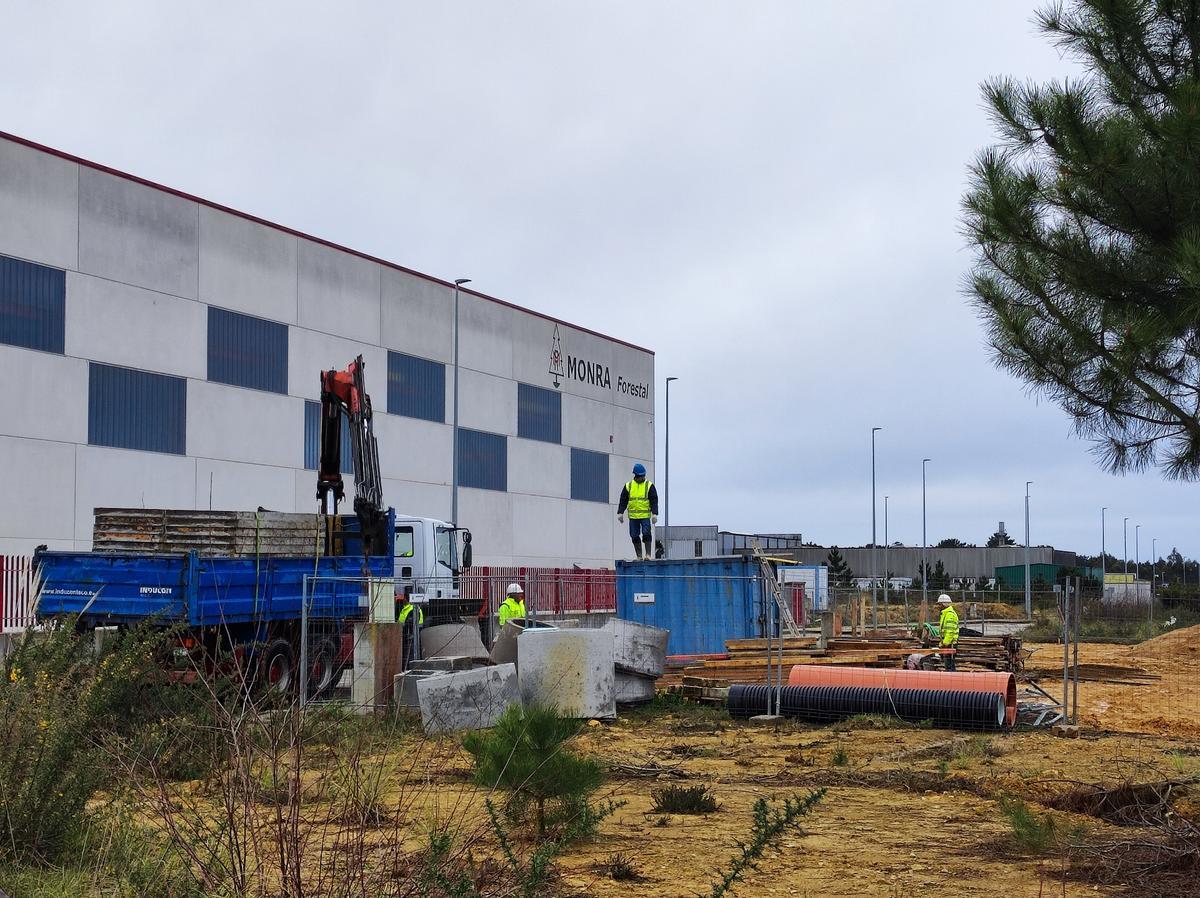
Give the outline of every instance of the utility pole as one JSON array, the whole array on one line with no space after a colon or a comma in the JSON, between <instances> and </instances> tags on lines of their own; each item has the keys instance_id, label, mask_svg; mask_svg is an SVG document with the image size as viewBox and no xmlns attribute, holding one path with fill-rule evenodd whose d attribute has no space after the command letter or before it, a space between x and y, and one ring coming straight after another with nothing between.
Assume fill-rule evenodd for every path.
<instances>
[{"instance_id":1,"label":"utility pole","mask_svg":"<svg viewBox=\"0 0 1200 898\"><path fill-rule=\"evenodd\" d=\"M679 379L673 376L666 378L666 420L664 488L663 498L664 514L664 531L666 535L663 541L665 558L670 558L669 475L669 467L670 457L669 446L670 424L670 384Z\"/></svg>"},{"instance_id":2,"label":"utility pole","mask_svg":"<svg viewBox=\"0 0 1200 898\"><path fill-rule=\"evenodd\" d=\"M1129 585L1127 581L1128 573L1128 554L1127 525L1129 518L1125 517L1123 520L1123 571L1125 582L1123 586L1124 593L1123 595L1124 601L1128 602L1129 598Z\"/></svg>"},{"instance_id":3,"label":"utility pole","mask_svg":"<svg viewBox=\"0 0 1200 898\"><path fill-rule=\"evenodd\" d=\"M872 577L872 628L877 629L877 608L878 600L877 595L878 581L876 521L876 481L875 434L883 428L874 426L871 431L871 445L872 519L871 555Z\"/></svg>"},{"instance_id":4,"label":"utility pole","mask_svg":"<svg viewBox=\"0 0 1200 898\"><path fill-rule=\"evenodd\" d=\"M1026 618L1032 621L1031 575L1030 560L1029 556L1030 544L1030 497L1029 488L1033 481L1026 482L1025 503L1025 541L1024 556L1025 578L1025 604Z\"/></svg>"},{"instance_id":5,"label":"utility pole","mask_svg":"<svg viewBox=\"0 0 1200 898\"><path fill-rule=\"evenodd\" d=\"M1106 550L1105 546L1106 538L1105 514L1108 507L1102 507L1102 542L1101 565L1102 570L1101 581L1101 592L1103 592L1104 583L1106 572Z\"/></svg>"},{"instance_id":6,"label":"utility pole","mask_svg":"<svg viewBox=\"0 0 1200 898\"><path fill-rule=\"evenodd\" d=\"M884 558L884 571L883 590L885 613L885 617L888 613L889 603L889 587L890 583L889 578L888 555L889 547L888 524L888 507L889 497L885 494L884 503L885 518L884 523L885 535ZM885 627L889 623L885 618Z\"/></svg>"},{"instance_id":7,"label":"utility pole","mask_svg":"<svg viewBox=\"0 0 1200 898\"><path fill-rule=\"evenodd\" d=\"M932 460L925 457L922 461L922 556L921 560L922 568L922 595L923 607L927 608L927 581L928 575L927 552L926 505L926 465Z\"/></svg>"},{"instance_id":8,"label":"utility pole","mask_svg":"<svg viewBox=\"0 0 1200 898\"><path fill-rule=\"evenodd\" d=\"M453 409L452 494L452 503L451 524L455 527L459 526L458 509L459 474L459 383L460 379L459 356L459 301L460 287L472 281L466 278L459 278L454 281L454 336L453 353L454 375Z\"/></svg>"}]
</instances>

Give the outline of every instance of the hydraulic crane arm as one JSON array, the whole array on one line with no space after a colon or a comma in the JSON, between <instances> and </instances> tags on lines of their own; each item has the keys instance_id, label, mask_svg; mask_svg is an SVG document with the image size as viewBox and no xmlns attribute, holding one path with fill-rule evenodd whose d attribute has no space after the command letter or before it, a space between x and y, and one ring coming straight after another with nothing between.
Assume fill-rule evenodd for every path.
<instances>
[{"instance_id":1,"label":"hydraulic crane arm","mask_svg":"<svg viewBox=\"0 0 1200 898\"><path fill-rule=\"evenodd\" d=\"M341 470L342 417L348 420L355 488L354 510L359 519L366 549L375 542L386 519L376 438L374 434L371 401L365 390L364 362L361 354L343 371L331 370L321 371L321 405L320 454L317 483L317 497L321 502L322 512L329 514L329 494L333 496L333 514L345 494Z\"/></svg>"}]
</instances>

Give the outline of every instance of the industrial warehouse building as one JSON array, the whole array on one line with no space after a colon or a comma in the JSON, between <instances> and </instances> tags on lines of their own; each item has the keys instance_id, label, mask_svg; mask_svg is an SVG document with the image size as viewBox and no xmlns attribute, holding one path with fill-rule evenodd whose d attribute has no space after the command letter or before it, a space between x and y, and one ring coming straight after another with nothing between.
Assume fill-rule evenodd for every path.
<instances>
[{"instance_id":1,"label":"industrial warehouse building","mask_svg":"<svg viewBox=\"0 0 1200 898\"><path fill-rule=\"evenodd\" d=\"M27 553L40 544L63 549L90 549L93 507L114 506L315 511L320 369L344 368L360 353L365 359L387 502L406 514L451 518L454 306L452 284L16 138L0 133L0 452L8 483L0 510L0 553ZM629 543L615 516L615 502L634 462L654 463L654 355L649 351L465 289L460 299L460 523L473 529L476 564L609 566Z\"/></svg>"}]
</instances>

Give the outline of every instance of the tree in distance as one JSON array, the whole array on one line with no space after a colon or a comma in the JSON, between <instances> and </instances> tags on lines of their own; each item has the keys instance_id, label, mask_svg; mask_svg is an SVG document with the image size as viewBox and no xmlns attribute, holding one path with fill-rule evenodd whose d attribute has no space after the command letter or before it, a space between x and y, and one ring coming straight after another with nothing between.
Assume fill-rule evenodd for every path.
<instances>
[{"instance_id":1,"label":"tree in distance","mask_svg":"<svg viewBox=\"0 0 1200 898\"><path fill-rule=\"evenodd\" d=\"M1006 546L1012 546L1016 544L1014 539L1004 530L999 529L990 536L985 544L987 548L994 548Z\"/></svg>"},{"instance_id":2,"label":"tree in distance","mask_svg":"<svg viewBox=\"0 0 1200 898\"><path fill-rule=\"evenodd\" d=\"M827 557L828 577L832 584L841 587L847 587L853 584L855 577L854 573L845 560L837 546L832 546Z\"/></svg>"},{"instance_id":3,"label":"tree in distance","mask_svg":"<svg viewBox=\"0 0 1200 898\"><path fill-rule=\"evenodd\" d=\"M1066 55L1083 63L1082 77L1044 84L997 77L983 85L984 98L998 132L999 143L976 157L963 203L965 232L978 257L965 289L982 318L995 363L1065 409L1106 470L1119 473L1155 468L1168 478L1200 480L1200 114L1200 6L1194 3L1144 0L1072 0L1051 4L1036 16L1039 29Z\"/></svg>"}]
</instances>

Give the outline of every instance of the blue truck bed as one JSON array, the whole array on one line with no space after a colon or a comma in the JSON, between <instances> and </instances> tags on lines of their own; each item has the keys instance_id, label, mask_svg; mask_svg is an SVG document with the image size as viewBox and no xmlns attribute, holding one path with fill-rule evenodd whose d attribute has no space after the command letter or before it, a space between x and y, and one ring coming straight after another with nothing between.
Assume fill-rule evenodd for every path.
<instances>
[{"instance_id":1,"label":"blue truck bed","mask_svg":"<svg viewBox=\"0 0 1200 898\"><path fill-rule=\"evenodd\" d=\"M43 585L38 610L39 616L81 615L85 623L96 625L131 623L154 617L166 623L186 623L195 627L300 619L304 576L355 578L363 577L362 556L237 558L203 557L194 552L175 555L155 555L43 552L39 556ZM309 615L314 618L346 619L362 615L360 597L366 594L363 582L319 580L309 582ZM366 559L370 577L392 577L394 561L390 556L377 556Z\"/></svg>"}]
</instances>

